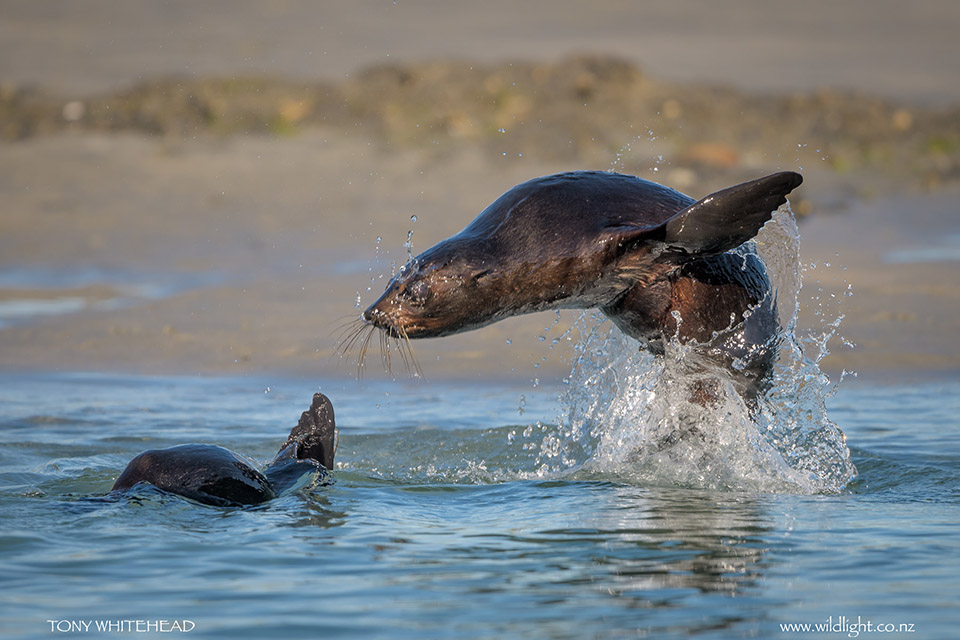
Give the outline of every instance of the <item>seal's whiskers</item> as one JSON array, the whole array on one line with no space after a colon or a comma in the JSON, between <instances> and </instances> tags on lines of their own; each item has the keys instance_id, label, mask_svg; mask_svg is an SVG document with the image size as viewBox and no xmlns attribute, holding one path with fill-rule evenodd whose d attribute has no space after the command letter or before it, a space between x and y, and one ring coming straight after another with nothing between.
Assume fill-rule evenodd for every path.
<instances>
[{"instance_id":1,"label":"seal's whiskers","mask_svg":"<svg viewBox=\"0 0 960 640\"><path fill-rule=\"evenodd\" d=\"M370 325L369 330L366 324L361 330L361 332L366 330L366 334L363 339L360 348L357 367L358 367L358 379L362 378L362 373L365 361L366 354L372 334L375 329Z\"/></svg>"},{"instance_id":2,"label":"seal's whiskers","mask_svg":"<svg viewBox=\"0 0 960 640\"><path fill-rule=\"evenodd\" d=\"M340 331L337 341L336 354L341 358L350 352L355 343L362 335L365 325L361 319L357 319L350 323Z\"/></svg>"},{"instance_id":3,"label":"seal's whiskers","mask_svg":"<svg viewBox=\"0 0 960 640\"><path fill-rule=\"evenodd\" d=\"M418 362L410 339L406 331L401 328L400 331L402 340L398 339L398 350L403 358L405 366L408 371L412 371L416 378L423 378L423 373ZM406 348L407 354L403 354Z\"/></svg>"},{"instance_id":4,"label":"seal's whiskers","mask_svg":"<svg viewBox=\"0 0 960 640\"><path fill-rule=\"evenodd\" d=\"M398 353L406 371L412 372L415 377L423 377L423 373L415 355L410 339L405 330L397 328L396 333L381 329L372 323L360 317L345 322L335 329L337 340L336 354L342 359L357 349L357 379L362 378L367 353L374 333L378 334L381 362L385 371L392 372L392 351Z\"/></svg>"},{"instance_id":5,"label":"seal's whiskers","mask_svg":"<svg viewBox=\"0 0 960 640\"><path fill-rule=\"evenodd\" d=\"M381 331L379 332L380 352L382 365L385 371L389 371L390 364L389 353L389 345L388 338L385 332Z\"/></svg>"},{"instance_id":6,"label":"seal's whiskers","mask_svg":"<svg viewBox=\"0 0 960 640\"><path fill-rule=\"evenodd\" d=\"M366 352L373 332L377 329L361 317L348 322L340 328L336 354L342 359L358 345L359 351L357 363L358 379L362 378L362 374Z\"/></svg>"}]
</instances>

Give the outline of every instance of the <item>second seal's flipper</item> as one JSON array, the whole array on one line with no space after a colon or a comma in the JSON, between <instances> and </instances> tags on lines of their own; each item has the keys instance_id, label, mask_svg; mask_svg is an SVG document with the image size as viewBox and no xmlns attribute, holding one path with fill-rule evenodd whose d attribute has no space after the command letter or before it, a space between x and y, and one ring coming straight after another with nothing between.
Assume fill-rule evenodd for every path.
<instances>
[{"instance_id":1,"label":"second seal's flipper","mask_svg":"<svg viewBox=\"0 0 960 640\"><path fill-rule=\"evenodd\" d=\"M337 434L332 403L325 395L316 392L309 410L305 411L265 473L277 495L302 485L305 479L311 483L320 480L328 483L330 479L328 472L333 468Z\"/></svg>"},{"instance_id":2,"label":"second seal's flipper","mask_svg":"<svg viewBox=\"0 0 960 640\"><path fill-rule=\"evenodd\" d=\"M333 469L336 444L336 431L334 411L331 401L322 393L315 393L310 409L302 414L298 423L291 432L287 440L281 448L281 452L291 445L296 445L295 457L299 460L311 459L317 461L329 471Z\"/></svg>"},{"instance_id":3,"label":"second seal's flipper","mask_svg":"<svg viewBox=\"0 0 960 640\"><path fill-rule=\"evenodd\" d=\"M711 254L720 253L733 249L754 237L769 219L774 211L786 202L786 195L802 183L802 175L790 171L777 173L716 192L682 210L664 224L664 240L670 253L689 254Z\"/></svg>"}]
</instances>

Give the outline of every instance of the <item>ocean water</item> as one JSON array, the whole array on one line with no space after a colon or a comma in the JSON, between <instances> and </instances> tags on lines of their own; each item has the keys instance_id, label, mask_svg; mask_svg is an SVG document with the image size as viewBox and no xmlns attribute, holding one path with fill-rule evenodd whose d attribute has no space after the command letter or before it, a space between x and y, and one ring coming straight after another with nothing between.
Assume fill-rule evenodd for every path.
<instances>
[{"instance_id":1,"label":"ocean water","mask_svg":"<svg viewBox=\"0 0 960 640\"><path fill-rule=\"evenodd\" d=\"M593 469L541 470L551 437L562 432L564 383L530 385L328 381L269 378L149 377L53 373L0 376L0 636L43 639L59 635L169 637L189 628L191 638L312 638L855 637L883 627L891 637L950 638L956 634L960 593L960 385L954 381L903 386L845 384L826 401L830 419L844 431L858 475L843 487L821 492L779 483L743 490L681 483L669 472L659 478ZM218 443L262 461L269 460L318 387L334 400L340 432L335 485L306 489L251 508L216 508L144 489L122 497L104 497L128 460L141 450L187 442ZM791 624L810 625L810 631L787 630Z\"/></svg>"}]
</instances>

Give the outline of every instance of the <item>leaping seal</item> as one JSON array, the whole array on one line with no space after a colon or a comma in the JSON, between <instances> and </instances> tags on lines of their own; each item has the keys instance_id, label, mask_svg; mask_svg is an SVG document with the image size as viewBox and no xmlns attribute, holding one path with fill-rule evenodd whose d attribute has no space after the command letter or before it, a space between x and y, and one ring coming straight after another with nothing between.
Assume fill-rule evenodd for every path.
<instances>
[{"instance_id":1,"label":"leaping seal","mask_svg":"<svg viewBox=\"0 0 960 640\"><path fill-rule=\"evenodd\" d=\"M393 279L379 299L362 313L362 322L401 340L445 336L476 329L511 316L550 309L598 308L620 328L654 353L662 352L664 343L674 337L693 346L706 357L732 367L745 395L755 394L772 364L772 341L778 334L776 304L763 263L750 250L733 251L755 236L803 179L795 172L780 172L719 191L698 201L668 187L630 175L595 171L576 171L537 178L513 187L490 205L462 231L420 254Z\"/></svg>"},{"instance_id":2,"label":"leaping seal","mask_svg":"<svg viewBox=\"0 0 960 640\"><path fill-rule=\"evenodd\" d=\"M276 456L263 473L246 458L223 447L203 444L190 444L143 452L132 459L113 486L112 492L126 491L141 483L148 483L164 491L180 495L202 503L217 506L237 506L258 504L274 498L285 490L293 486L307 473L326 476L333 467L336 438L335 420L332 403L322 393L316 393L309 410L305 411Z\"/></svg>"}]
</instances>

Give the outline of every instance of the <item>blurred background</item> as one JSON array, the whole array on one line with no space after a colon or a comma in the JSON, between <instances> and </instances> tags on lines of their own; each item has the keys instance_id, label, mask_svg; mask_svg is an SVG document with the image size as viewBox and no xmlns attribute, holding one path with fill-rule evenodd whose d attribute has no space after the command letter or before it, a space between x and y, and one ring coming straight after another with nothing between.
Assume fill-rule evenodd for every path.
<instances>
[{"instance_id":1,"label":"blurred background","mask_svg":"<svg viewBox=\"0 0 960 640\"><path fill-rule=\"evenodd\" d=\"M377 297L399 264L460 229L507 188L538 175L569 169L614 169L658 181L695 197L778 169L800 170L807 180L791 201L802 235L804 325L814 332L844 316L825 367L856 370L870 379L954 375L960 370L960 349L952 338L960 305L960 43L960 4L949 0L828 2L708 1L394 2L17 2L3 0L0 14L0 370L92 370L203 374L269 372L313 376L357 376L356 353L337 357L337 329ZM570 342L564 336L578 313L516 318L473 333L414 344L426 378L547 377L567 374ZM364 376L379 377L379 356L370 353Z\"/></svg>"}]
</instances>

